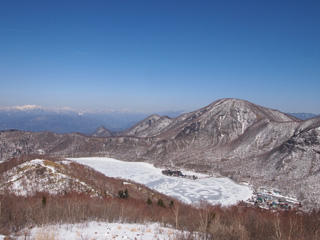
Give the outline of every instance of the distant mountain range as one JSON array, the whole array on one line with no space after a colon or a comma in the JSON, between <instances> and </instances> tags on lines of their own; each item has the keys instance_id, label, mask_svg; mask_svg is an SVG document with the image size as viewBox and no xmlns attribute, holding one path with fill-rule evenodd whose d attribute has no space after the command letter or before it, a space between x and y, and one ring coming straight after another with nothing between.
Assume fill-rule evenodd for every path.
<instances>
[{"instance_id":1,"label":"distant mountain range","mask_svg":"<svg viewBox=\"0 0 320 240\"><path fill-rule=\"evenodd\" d=\"M2 161L14 157L40 153L52 156L69 157L103 156L130 161L143 161L170 168L182 168L205 172L229 177L238 182L246 181L255 186L268 186L279 189L287 195L294 195L306 205L320 207L320 117L305 120L301 120L291 115L257 105L244 100L234 99L220 99L200 109L174 118L152 115L126 130L111 136L108 130L101 127L96 132L94 137L76 133L68 134L60 134L49 132L0 131L0 156Z\"/></svg>"},{"instance_id":2,"label":"distant mountain range","mask_svg":"<svg viewBox=\"0 0 320 240\"><path fill-rule=\"evenodd\" d=\"M18 129L21 130L38 132L39 131L50 131L58 133L65 133L78 132L89 135L95 132L98 127L103 126L111 132L118 132L127 129L139 121L147 117L147 113L124 112L118 111L93 113L87 112L78 112L66 109L58 110L50 110L34 105L26 105L24 106L19 106L11 108L4 108L0 109L0 130ZM174 117L180 114L182 112L175 112L163 112L159 114L167 115Z\"/></svg>"},{"instance_id":3,"label":"distant mountain range","mask_svg":"<svg viewBox=\"0 0 320 240\"><path fill-rule=\"evenodd\" d=\"M34 105L15 106L14 107L0 108L0 130L18 129L19 130L39 132L37 131L50 131L58 133L65 133L78 132L88 135L95 134L95 136L112 136L108 134L116 133L114 134L119 136L119 132L126 131L125 135L135 135L135 130L131 129L137 122L148 119L147 125L157 123L159 130L171 121L170 119L181 115L184 111L173 111L161 112L148 117L148 113L114 111L94 113L95 112L79 112L68 109L52 110L47 109ZM311 113L288 113L288 114L302 120L310 119L318 115ZM105 129L110 133L96 134L99 127L101 132L103 127ZM145 134L139 129L139 136L144 136ZM144 122L140 122L140 127L144 128L147 126L141 126ZM157 121L159 117L161 121Z\"/></svg>"},{"instance_id":4,"label":"distant mountain range","mask_svg":"<svg viewBox=\"0 0 320 240\"><path fill-rule=\"evenodd\" d=\"M311 113L287 113L293 116L302 120L305 120L310 119L315 117L320 116L320 115L315 114Z\"/></svg>"}]
</instances>

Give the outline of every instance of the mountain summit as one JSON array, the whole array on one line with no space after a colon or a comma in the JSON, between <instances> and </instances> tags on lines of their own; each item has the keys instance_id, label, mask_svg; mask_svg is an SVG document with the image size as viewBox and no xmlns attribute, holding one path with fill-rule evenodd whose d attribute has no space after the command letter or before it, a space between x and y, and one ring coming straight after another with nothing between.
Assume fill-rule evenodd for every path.
<instances>
[{"instance_id":1,"label":"mountain summit","mask_svg":"<svg viewBox=\"0 0 320 240\"><path fill-rule=\"evenodd\" d=\"M260 121L281 122L300 121L293 117L275 110L270 109L256 105L244 100L234 99L222 99L217 101L216 101L209 105L193 112L184 114L175 119L167 128L162 131L162 135L168 135L175 138L179 136L189 135L193 132L201 132L212 137L222 137L226 136L230 140L232 140L244 133L248 128Z\"/></svg>"}]
</instances>

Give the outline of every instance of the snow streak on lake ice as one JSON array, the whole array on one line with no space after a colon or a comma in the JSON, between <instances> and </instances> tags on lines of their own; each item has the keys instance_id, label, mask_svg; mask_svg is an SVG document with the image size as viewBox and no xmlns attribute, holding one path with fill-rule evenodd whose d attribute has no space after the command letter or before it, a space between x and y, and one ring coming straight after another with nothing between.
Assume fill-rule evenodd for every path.
<instances>
[{"instance_id":1,"label":"snow streak on lake ice","mask_svg":"<svg viewBox=\"0 0 320 240\"><path fill-rule=\"evenodd\" d=\"M230 205L235 204L239 201L246 200L252 196L252 191L249 186L238 184L228 178L212 177L188 171L187 175L196 175L200 178L196 180L166 176L161 173L162 169L154 167L152 164L141 162L127 162L109 158L95 158L70 158L68 159L81 164L86 165L110 177L126 179L146 185L146 186L159 192L178 199L189 204L194 203L199 203L202 199L212 204Z\"/></svg>"}]
</instances>

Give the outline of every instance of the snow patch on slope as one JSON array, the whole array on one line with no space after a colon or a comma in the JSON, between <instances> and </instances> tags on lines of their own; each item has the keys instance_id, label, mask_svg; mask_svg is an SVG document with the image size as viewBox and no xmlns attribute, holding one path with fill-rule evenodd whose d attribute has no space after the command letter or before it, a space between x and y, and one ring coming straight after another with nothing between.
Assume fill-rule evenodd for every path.
<instances>
[{"instance_id":1,"label":"snow patch on slope","mask_svg":"<svg viewBox=\"0 0 320 240\"><path fill-rule=\"evenodd\" d=\"M135 224L96 222L85 222L87 223L75 224L49 225L47 226L33 228L28 234L31 239L49 239L62 240L66 239L70 240L87 239L103 240L107 239L122 240L155 240L153 239L162 240L174 240L181 232L177 230L160 226L158 223L142 224ZM26 236L22 236L17 238L19 240L24 240Z\"/></svg>"}]
</instances>

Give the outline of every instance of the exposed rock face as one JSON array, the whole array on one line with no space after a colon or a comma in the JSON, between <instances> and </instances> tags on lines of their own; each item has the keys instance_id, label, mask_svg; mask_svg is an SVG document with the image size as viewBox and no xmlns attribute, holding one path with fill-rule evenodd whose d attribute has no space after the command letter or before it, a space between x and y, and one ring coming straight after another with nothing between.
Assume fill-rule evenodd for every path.
<instances>
[{"instance_id":1,"label":"exposed rock face","mask_svg":"<svg viewBox=\"0 0 320 240\"><path fill-rule=\"evenodd\" d=\"M217 173L231 177L238 181L246 180L253 184L274 186L287 193L294 194L304 200L320 205L320 152L320 118L302 121L281 112L255 105L246 101L234 99L222 99L194 112L184 114L174 119L167 118L154 115L139 123L121 136L102 138L92 138L77 134L34 133L17 131L0 133L0 158L4 160L16 155L35 153L42 149L46 154L61 156L106 156L129 161L146 161L161 165L171 166L171 165Z\"/></svg>"},{"instance_id":2,"label":"exposed rock face","mask_svg":"<svg viewBox=\"0 0 320 240\"><path fill-rule=\"evenodd\" d=\"M95 132L91 135L94 137L111 137L113 134L107 129L103 126L102 126L98 128L97 128Z\"/></svg>"}]
</instances>

